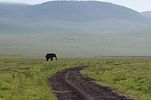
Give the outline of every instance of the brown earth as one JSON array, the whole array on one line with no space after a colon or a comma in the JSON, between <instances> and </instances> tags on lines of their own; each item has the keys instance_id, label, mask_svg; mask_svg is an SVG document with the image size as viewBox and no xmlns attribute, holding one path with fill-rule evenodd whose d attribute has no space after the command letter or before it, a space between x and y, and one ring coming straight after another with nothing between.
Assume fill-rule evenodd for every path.
<instances>
[{"instance_id":1,"label":"brown earth","mask_svg":"<svg viewBox=\"0 0 151 100\"><path fill-rule=\"evenodd\" d=\"M96 84L93 80L80 74L80 70L81 70L85 67L81 66L79 67L77 67L64 70L60 72L58 72L51 77L49 79L51 85L53 89L53 91L59 100L132 100L125 96L119 95L119 94L114 92L111 88Z\"/></svg>"}]
</instances>

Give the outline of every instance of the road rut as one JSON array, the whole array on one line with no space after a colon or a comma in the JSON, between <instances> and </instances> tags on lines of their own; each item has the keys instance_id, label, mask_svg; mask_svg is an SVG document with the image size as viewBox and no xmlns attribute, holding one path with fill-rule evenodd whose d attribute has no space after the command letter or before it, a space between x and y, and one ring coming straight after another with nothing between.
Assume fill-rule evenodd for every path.
<instances>
[{"instance_id":1,"label":"road rut","mask_svg":"<svg viewBox=\"0 0 151 100\"><path fill-rule=\"evenodd\" d=\"M84 76L80 74L80 70L84 69L86 67L82 66L78 66L80 67L77 67L66 69L62 71L58 72L51 77L49 79L51 85L53 89L53 91L59 100L132 100L125 96L119 95L119 94L114 92L111 88L96 84L94 81L89 78Z\"/></svg>"}]
</instances>

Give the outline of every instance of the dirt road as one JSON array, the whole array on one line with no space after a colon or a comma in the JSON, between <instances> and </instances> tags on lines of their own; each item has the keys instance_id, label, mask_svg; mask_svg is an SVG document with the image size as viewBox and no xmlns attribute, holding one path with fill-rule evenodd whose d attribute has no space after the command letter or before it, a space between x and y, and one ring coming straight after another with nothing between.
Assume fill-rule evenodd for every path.
<instances>
[{"instance_id":1,"label":"dirt road","mask_svg":"<svg viewBox=\"0 0 151 100\"><path fill-rule=\"evenodd\" d=\"M65 71L58 72L51 77L49 79L50 83L53 88L53 91L56 95L58 99L59 100L133 100L131 99L126 98L128 97L122 96L116 93L110 88L99 85L92 81L91 79L84 76L80 74L80 69L81 71L84 67L83 66L79 66L79 67L72 68L64 70Z\"/></svg>"}]
</instances>

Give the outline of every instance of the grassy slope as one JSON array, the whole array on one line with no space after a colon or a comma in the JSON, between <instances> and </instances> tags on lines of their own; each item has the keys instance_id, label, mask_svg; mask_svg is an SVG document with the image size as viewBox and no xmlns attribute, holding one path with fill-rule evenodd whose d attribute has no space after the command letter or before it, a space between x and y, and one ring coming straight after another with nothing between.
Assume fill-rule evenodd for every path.
<instances>
[{"instance_id":1,"label":"grassy slope","mask_svg":"<svg viewBox=\"0 0 151 100\"><path fill-rule=\"evenodd\" d=\"M128 95L131 96L137 100L151 100L151 61L147 60L130 60L122 59L124 60L119 60L115 59L117 60L96 60L92 62L94 63L89 64L89 67L81 72L86 75L87 75L92 78L96 79L98 83L102 83L107 86L113 87L116 90L120 91L120 92Z\"/></svg>"},{"instance_id":2,"label":"grassy slope","mask_svg":"<svg viewBox=\"0 0 151 100\"><path fill-rule=\"evenodd\" d=\"M0 59L0 100L56 100L55 96L53 95L49 86L48 79L48 77L52 75L56 72L60 70L64 69L71 66L79 64L78 63L78 62L62 60L64 61L51 62L47 62L39 59Z\"/></svg>"}]
</instances>

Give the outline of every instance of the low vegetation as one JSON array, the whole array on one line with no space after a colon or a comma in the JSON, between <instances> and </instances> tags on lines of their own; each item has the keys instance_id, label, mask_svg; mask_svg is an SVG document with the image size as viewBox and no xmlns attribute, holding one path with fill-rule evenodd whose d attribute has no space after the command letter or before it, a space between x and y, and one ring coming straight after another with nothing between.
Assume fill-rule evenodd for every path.
<instances>
[{"instance_id":1,"label":"low vegetation","mask_svg":"<svg viewBox=\"0 0 151 100\"><path fill-rule=\"evenodd\" d=\"M52 91L49 86L48 77L52 75L56 72L60 70L62 70L68 67L71 67L77 64L73 61L66 61L66 60L54 62L47 62L43 60L39 59L0 59L0 100L56 100L56 99L52 92L50 91Z\"/></svg>"},{"instance_id":2,"label":"low vegetation","mask_svg":"<svg viewBox=\"0 0 151 100\"><path fill-rule=\"evenodd\" d=\"M151 60L121 59L87 59L77 60L65 59L57 61L51 62L47 62L41 59L33 59L13 58L0 58L0 100L56 100L56 98L52 92L52 90L48 81L48 77L53 75L56 72L64 69L67 68L80 65L84 65L87 66L85 70L81 71L81 73L86 75L94 79L100 84L101 84L112 87L117 91L123 94L129 95L137 100L151 100Z\"/></svg>"},{"instance_id":3,"label":"low vegetation","mask_svg":"<svg viewBox=\"0 0 151 100\"><path fill-rule=\"evenodd\" d=\"M88 68L82 71L82 73L96 80L97 82L106 86L109 86L113 88L117 91L123 94L126 94L137 100L151 100L151 62L150 60L128 59L130 60L122 59L110 59L107 60L96 60L89 64Z\"/></svg>"}]
</instances>

